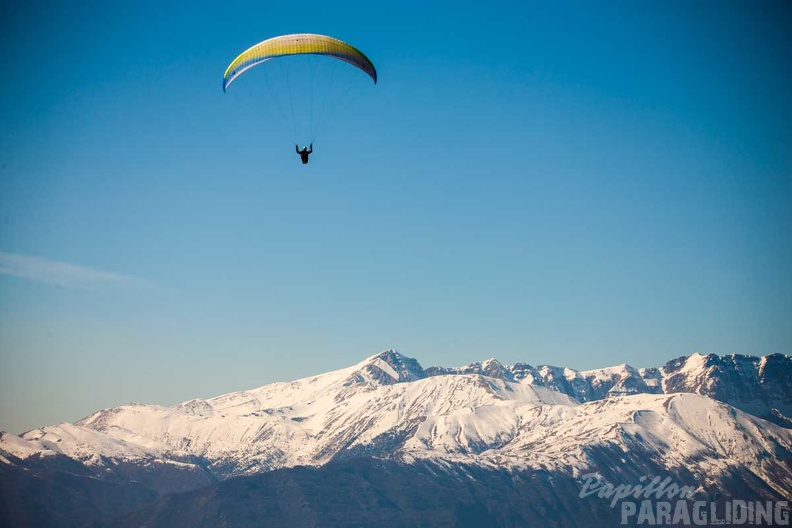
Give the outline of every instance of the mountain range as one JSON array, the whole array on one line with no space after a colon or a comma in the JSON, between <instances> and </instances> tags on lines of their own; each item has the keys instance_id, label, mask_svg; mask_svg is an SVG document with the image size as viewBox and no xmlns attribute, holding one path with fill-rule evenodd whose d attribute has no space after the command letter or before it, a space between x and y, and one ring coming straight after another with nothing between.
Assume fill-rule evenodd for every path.
<instances>
[{"instance_id":1,"label":"mountain range","mask_svg":"<svg viewBox=\"0 0 792 528\"><path fill-rule=\"evenodd\" d=\"M660 367L639 369L626 365L588 371L520 363L506 367L494 359L459 367L422 367L416 360L389 349L346 368L301 379L169 406L134 404L98 411L73 424L63 423L15 435L0 432L0 526L337 526L613 526L620 512L599 496L582 497L581 482L593 475L611 484L633 484L659 475L695 489L696 497L780 500L792 497L792 356L775 354L763 357L700 355L683 356Z\"/></svg>"}]
</instances>

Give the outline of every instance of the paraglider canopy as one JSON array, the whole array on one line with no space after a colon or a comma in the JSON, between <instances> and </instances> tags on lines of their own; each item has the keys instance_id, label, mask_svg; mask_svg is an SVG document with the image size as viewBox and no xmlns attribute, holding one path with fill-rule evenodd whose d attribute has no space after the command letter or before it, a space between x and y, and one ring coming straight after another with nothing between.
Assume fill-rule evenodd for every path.
<instances>
[{"instance_id":1,"label":"paraglider canopy","mask_svg":"<svg viewBox=\"0 0 792 528\"><path fill-rule=\"evenodd\" d=\"M223 90L226 91L229 85L241 74L254 66L275 58L296 55L324 55L344 61L358 68L371 77L376 85L377 75L374 65L362 52L350 45L340 40L327 36L315 34L304 33L279 36L269 39L253 46L242 53L230 64L225 72L223 82Z\"/></svg>"},{"instance_id":2,"label":"paraglider canopy","mask_svg":"<svg viewBox=\"0 0 792 528\"><path fill-rule=\"evenodd\" d=\"M303 144L316 143L319 131L324 132L333 122L336 110L342 105L351 101L355 91L360 86L365 86L363 72L377 84L377 72L373 64L361 51L338 39L324 35L302 33L279 36L265 40L249 48L236 57L228 66L223 76L223 89L225 93L231 83L245 72L262 63L268 63L249 75L263 82L251 82L245 91L250 103L245 111L254 111L258 108L267 108L266 119L270 122L280 122L282 135L290 134L292 144Z\"/></svg>"}]
</instances>

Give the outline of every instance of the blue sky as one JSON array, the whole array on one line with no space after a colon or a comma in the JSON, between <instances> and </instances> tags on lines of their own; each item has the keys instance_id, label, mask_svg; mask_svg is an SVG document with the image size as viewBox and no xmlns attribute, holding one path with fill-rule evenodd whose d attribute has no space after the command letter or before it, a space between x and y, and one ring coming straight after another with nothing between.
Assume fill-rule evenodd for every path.
<instances>
[{"instance_id":1,"label":"blue sky","mask_svg":"<svg viewBox=\"0 0 792 528\"><path fill-rule=\"evenodd\" d=\"M309 3L157 3L57 2L2 7L0 39L8 78L0 99L0 430L15 431L79 418L95 410L134 401L166 404L288 380L352 364L386 348L395 348L425 364L459 365L487 358L588 369L623 363L649 367L692 352L767 354L792 352L792 13L789 2L595 2ZM223 94L222 73L237 53L266 38L295 31L333 35L362 49L379 69L377 87L362 79L351 104L340 109L304 167L251 72Z\"/></svg>"}]
</instances>

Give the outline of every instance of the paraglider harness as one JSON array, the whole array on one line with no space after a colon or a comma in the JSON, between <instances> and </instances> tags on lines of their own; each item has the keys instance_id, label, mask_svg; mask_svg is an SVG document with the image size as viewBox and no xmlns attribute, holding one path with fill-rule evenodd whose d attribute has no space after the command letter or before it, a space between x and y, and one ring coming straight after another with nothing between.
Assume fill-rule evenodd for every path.
<instances>
[{"instance_id":1,"label":"paraglider harness","mask_svg":"<svg viewBox=\"0 0 792 528\"><path fill-rule=\"evenodd\" d=\"M310 149L304 147L301 151L298 146L299 145L295 145L296 152L300 155L303 164L307 164L309 159L309 156L312 152L312 142L310 145Z\"/></svg>"}]
</instances>

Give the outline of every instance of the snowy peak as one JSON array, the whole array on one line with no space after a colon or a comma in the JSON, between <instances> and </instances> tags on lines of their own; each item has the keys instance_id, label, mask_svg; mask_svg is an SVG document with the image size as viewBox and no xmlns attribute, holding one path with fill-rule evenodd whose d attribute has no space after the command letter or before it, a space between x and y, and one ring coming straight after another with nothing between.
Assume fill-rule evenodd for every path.
<instances>
[{"instance_id":1,"label":"snowy peak","mask_svg":"<svg viewBox=\"0 0 792 528\"><path fill-rule=\"evenodd\" d=\"M768 399L779 400L786 398L788 399L792 393L792 356L777 354L772 354L761 358L759 364L757 373L761 387Z\"/></svg>"},{"instance_id":2,"label":"snowy peak","mask_svg":"<svg viewBox=\"0 0 792 528\"><path fill-rule=\"evenodd\" d=\"M425 371L428 376L446 375L471 374L481 375L513 382L516 381L514 376L510 369L499 362L496 359L492 358L482 362L476 362L460 367L431 367Z\"/></svg>"},{"instance_id":3,"label":"snowy peak","mask_svg":"<svg viewBox=\"0 0 792 528\"><path fill-rule=\"evenodd\" d=\"M512 366L505 366L493 358L483 362L479 362L456 368L432 367L426 370L427 375L477 374L514 382L545 387L568 395L581 402L593 401L608 397L643 393L656 394L661 392L659 380L653 378L657 373L648 373L646 380L642 372L626 364L608 368L588 371L579 371L569 368L546 365L532 366L525 363L517 363Z\"/></svg>"},{"instance_id":4,"label":"snowy peak","mask_svg":"<svg viewBox=\"0 0 792 528\"><path fill-rule=\"evenodd\" d=\"M626 364L614 367L579 373L591 386L593 399L600 399L604 397L614 397L637 394L655 394L660 392L659 383L648 383L640 371Z\"/></svg>"},{"instance_id":5,"label":"snowy peak","mask_svg":"<svg viewBox=\"0 0 792 528\"><path fill-rule=\"evenodd\" d=\"M784 426L789 426L792 409L792 355L773 354L760 358L755 356L739 355L718 356L714 354L694 354L669 361L661 370L663 389L665 393L680 392L688 392L703 394Z\"/></svg>"},{"instance_id":6,"label":"snowy peak","mask_svg":"<svg viewBox=\"0 0 792 528\"><path fill-rule=\"evenodd\" d=\"M579 372L569 368L544 365L533 367L527 364L519 363L512 367L515 373L515 379L521 383L543 386L569 395L579 401L584 402L591 400L591 389Z\"/></svg>"},{"instance_id":7,"label":"snowy peak","mask_svg":"<svg viewBox=\"0 0 792 528\"><path fill-rule=\"evenodd\" d=\"M406 357L393 349L389 349L370 357L357 365L358 369L350 375L344 386L349 386L361 384L380 385L388 385L415 381L425 378L426 374L416 359Z\"/></svg>"}]
</instances>

